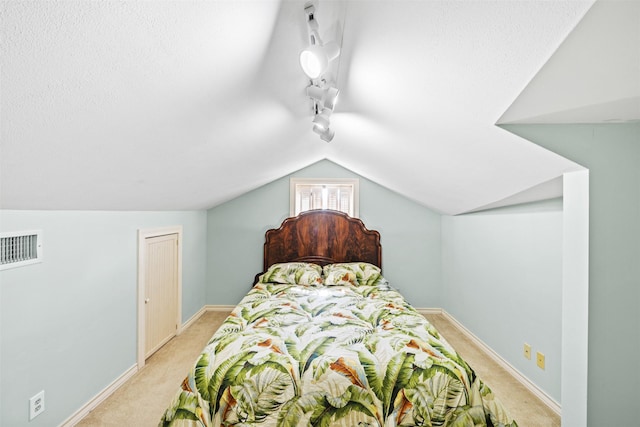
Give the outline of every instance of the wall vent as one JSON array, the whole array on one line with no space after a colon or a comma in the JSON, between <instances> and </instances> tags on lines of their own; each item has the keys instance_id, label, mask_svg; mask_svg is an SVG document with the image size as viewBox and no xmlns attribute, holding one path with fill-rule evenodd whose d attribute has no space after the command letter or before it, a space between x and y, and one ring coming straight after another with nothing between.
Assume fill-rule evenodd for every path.
<instances>
[{"instance_id":1,"label":"wall vent","mask_svg":"<svg viewBox=\"0 0 640 427\"><path fill-rule=\"evenodd\" d=\"M42 261L42 231L38 230L34 231L6 232L0 233L0 270L18 267L40 262Z\"/></svg>"}]
</instances>

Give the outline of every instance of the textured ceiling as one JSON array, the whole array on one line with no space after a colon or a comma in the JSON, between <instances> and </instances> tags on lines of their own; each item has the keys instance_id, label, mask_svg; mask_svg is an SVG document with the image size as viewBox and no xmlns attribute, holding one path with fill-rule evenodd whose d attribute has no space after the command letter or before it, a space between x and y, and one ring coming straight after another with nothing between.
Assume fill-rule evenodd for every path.
<instances>
[{"instance_id":1,"label":"textured ceiling","mask_svg":"<svg viewBox=\"0 0 640 427\"><path fill-rule=\"evenodd\" d=\"M616 123L640 120L640 3L636 0L629 1L613 0L603 1L597 1L578 25L500 119L500 123Z\"/></svg>"},{"instance_id":2,"label":"textured ceiling","mask_svg":"<svg viewBox=\"0 0 640 427\"><path fill-rule=\"evenodd\" d=\"M628 46L627 28L591 16L592 1L316 1L316 15L324 41L334 38L342 43L342 54L332 70L342 95L331 120L336 136L331 143L322 142L311 129L311 103L305 95L306 80L296 58L306 42L304 1L74 1L2 2L0 202L3 209L183 210L209 208L325 158L442 213L455 214L514 200L522 201L559 195L558 177L581 167L500 128L495 122L516 122L560 111L586 108L593 98L576 99L579 87L555 106L542 102L559 93L554 76L573 76L566 61L553 55L578 24L567 51L589 64L599 60L575 52L589 52L594 35L613 32ZM626 103L624 120L634 119L634 98L639 95L630 76L609 95L597 95L596 103ZM544 79L532 80L548 60L555 65ZM603 82L581 70L585 85ZM590 27L578 33L585 12ZM634 57L619 66L634 68Z\"/></svg>"}]
</instances>

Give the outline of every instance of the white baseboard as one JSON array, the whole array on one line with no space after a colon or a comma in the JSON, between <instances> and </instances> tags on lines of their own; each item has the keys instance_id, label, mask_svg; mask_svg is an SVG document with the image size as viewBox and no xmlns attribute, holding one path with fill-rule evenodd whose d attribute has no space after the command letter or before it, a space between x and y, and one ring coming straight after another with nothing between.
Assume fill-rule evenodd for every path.
<instances>
[{"instance_id":1,"label":"white baseboard","mask_svg":"<svg viewBox=\"0 0 640 427\"><path fill-rule=\"evenodd\" d=\"M209 311L224 312L230 312L237 306L229 305L205 305L189 319L185 322L183 324L178 332L178 334L185 330L198 320L203 314Z\"/></svg>"},{"instance_id":2,"label":"white baseboard","mask_svg":"<svg viewBox=\"0 0 640 427\"><path fill-rule=\"evenodd\" d=\"M137 364L127 370L93 398L79 409L62 423L61 422L60 427L72 427L79 423L84 418L94 409L111 395L139 370ZM177 334L181 333L194 323L207 311L230 311L236 306L204 306L198 311L192 317L182 324Z\"/></svg>"},{"instance_id":3,"label":"white baseboard","mask_svg":"<svg viewBox=\"0 0 640 427\"><path fill-rule=\"evenodd\" d=\"M537 397L550 409L561 418L561 405L520 372L504 359L490 347L477 337L450 314L444 310L441 310L441 314L445 316L458 330L477 345L490 357L533 394Z\"/></svg>"},{"instance_id":4,"label":"white baseboard","mask_svg":"<svg viewBox=\"0 0 640 427\"><path fill-rule=\"evenodd\" d=\"M207 305L203 308L207 311L230 312L237 306L233 305Z\"/></svg>"},{"instance_id":5,"label":"white baseboard","mask_svg":"<svg viewBox=\"0 0 640 427\"><path fill-rule=\"evenodd\" d=\"M207 310L206 311L206 306L204 306L190 318L185 322L183 323L178 332L178 334L182 333L185 330L199 319Z\"/></svg>"},{"instance_id":6,"label":"white baseboard","mask_svg":"<svg viewBox=\"0 0 640 427\"><path fill-rule=\"evenodd\" d=\"M443 310L440 308L416 308L416 310L419 314L424 315L439 315L443 314Z\"/></svg>"},{"instance_id":7,"label":"white baseboard","mask_svg":"<svg viewBox=\"0 0 640 427\"><path fill-rule=\"evenodd\" d=\"M83 406L63 422L60 425L60 427L73 427L85 417L94 409L111 395L138 371L137 365L133 365L115 380Z\"/></svg>"}]
</instances>

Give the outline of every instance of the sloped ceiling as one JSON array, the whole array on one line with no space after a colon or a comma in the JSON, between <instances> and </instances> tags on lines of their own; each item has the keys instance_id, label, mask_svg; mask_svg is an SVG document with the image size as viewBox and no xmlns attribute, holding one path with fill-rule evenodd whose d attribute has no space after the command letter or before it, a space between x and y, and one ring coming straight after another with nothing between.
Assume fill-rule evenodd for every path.
<instances>
[{"instance_id":1,"label":"sloped ceiling","mask_svg":"<svg viewBox=\"0 0 640 427\"><path fill-rule=\"evenodd\" d=\"M0 204L3 209L185 210L209 208L322 159L328 159L442 213L458 214L531 192L533 198L558 196L558 176L581 167L494 125L557 111L541 101L518 100L517 110L508 109L523 91L542 99L559 88L543 83L527 86L592 6L592 0L522 1L315 1L322 38L341 41L342 53L332 70L342 95L331 121L337 136L328 144L311 131L312 110L304 88L309 84L298 64L298 52L306 45L305 1L52 1L2 2ZM592 36L617 28L614 22L597 23L585 31ZM573 97L559 108L579 109L593 100ZM600 96L596 102L622 102L620 90L611 97ZM564 72L567 64L558 59L554 75Z\"/></svg>"},{"instance_id":2,"label":"sloped ceiling","mask_svg":"<svg viewBox=\"0 0 640 427\"><path fill-rule=\"evenodd\" d=\"M574 30L499 120L499 124L538 123L620 123L640 120L640 5L639 1L601 0L596 2Z\"/></svg>"}]
</instances>

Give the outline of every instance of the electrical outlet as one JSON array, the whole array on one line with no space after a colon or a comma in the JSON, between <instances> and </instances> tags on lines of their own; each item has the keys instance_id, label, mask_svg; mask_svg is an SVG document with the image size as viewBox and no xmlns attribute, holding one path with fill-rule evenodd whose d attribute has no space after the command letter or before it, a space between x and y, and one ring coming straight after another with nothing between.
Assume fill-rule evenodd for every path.
<instances>
[{"instance_id":1,"label":"electrical outlet","mask_svg":"<svg viewBox=\"0 0 640 427\"><path fill-rule=\"evenodd\" d=\"M537 352L537 365L539 368L544 370L545 368L545 356L543 353Z\"/></svg>"},{"instance_id":2,"label":"electrical outlet","mask_svg":"<svg viewBox=\"0 0 640 427\"><path fill-rule=\"evenodd\" d=\"M29 403L30 415L29 420L32 420L43 412L44 412L45 408L44 394L44 390L29 399Z\"/></svg>"},{"instance_id":3,"label":"electrical outlet","mask_svg":"<svg viewBox=\"0 0 640 427\"><path fill-rule=\"evenodd\" d=\"M525 358L530 360L531 358L531 347L529 344L525 343L524 346L524 356Z\"/></svg>"}]
</instances>

